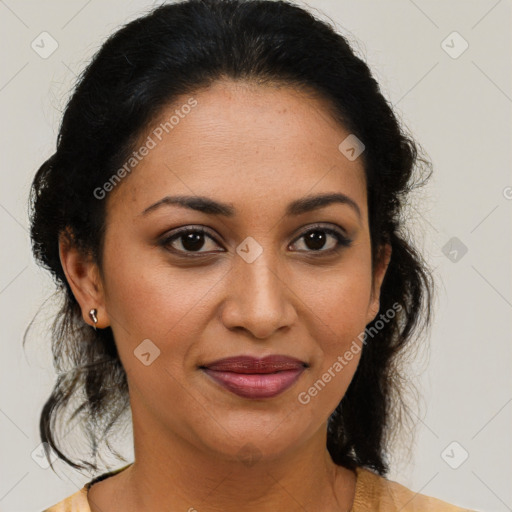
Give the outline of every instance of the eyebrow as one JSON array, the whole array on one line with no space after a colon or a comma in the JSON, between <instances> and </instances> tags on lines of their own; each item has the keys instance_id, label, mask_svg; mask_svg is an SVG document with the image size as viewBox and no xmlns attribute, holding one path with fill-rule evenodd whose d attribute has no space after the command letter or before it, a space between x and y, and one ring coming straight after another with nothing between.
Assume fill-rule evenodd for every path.
<instances>
[{"instance_id":1,"label":"eyebrow","mask_svg":"<svg viewBox=\"0 0 512 512\"><path fill-rule=\"evenodd\" d=\"M203 196L167 196L143 210L140 215L145 215L165 205L182 207L212 215L220 215L228 218L235 216L236 211L232 203L222 203ZM347 195L340 193L327 193L329 194L310 195L293 201L286 207L286 216L296 216L316 210L327 206L336 203L344 204L350 206L356 213L360 221L362 217L361 211L357 203Z\"/></svg>"}]
</instances>

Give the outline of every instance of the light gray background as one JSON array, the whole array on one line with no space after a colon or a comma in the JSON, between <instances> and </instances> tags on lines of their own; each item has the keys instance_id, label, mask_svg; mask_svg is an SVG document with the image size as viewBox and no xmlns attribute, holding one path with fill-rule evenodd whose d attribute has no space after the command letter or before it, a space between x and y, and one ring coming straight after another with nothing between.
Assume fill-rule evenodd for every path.
<instances>
[{"instance_id":1,"label":"light gray background","mask_svg":"<svg viewBox=\"0 0 512 512\"><path fill-rule=\"evenodd\" d=\"M427 151L434 164L435 174L410 211L418 244L436 273L438 291L430 354L421 352L415 367L425 370L421 377L412 376L422 392L416 438L408 460L397 453L390 477L421 493L481 511L512 511L512 455L510 431L512 413L511 340L512 285L511 280L512 189L511 162L511 0L452 1L430 0L358 1L310 0L311 9L324 12L355 45L356 51L366 60L404 123ZM30 1L0 0L0 24L2 61L0 83L0 106L2 114L0 220L2 245L0 275L1 350L0 365L0 511L39 511L78 490L92 475L78 473L57 462L60 477L36 464L31 455L40 443L38 431L39 414L54 381L48 337L43 333L53 310L47 306L38 314L25 351L21 348L22 334L40 306L54 291L51 279L33 263L28 237L27 200L29 186L36 169L54 150L59 120L76 75L108 35L152 6L151 2L115 0ZM45 30L59 43L56 51L44 60L30 46ZM458 54L464 42L451 34L456 31L470 46L455 59L443 49L442 42ZM125 435L124 454L131 460L131 430ZM450 468L466 454L470 457L456 469ZM467 254L462 255L454 237L467 247Z\"/></svg>"}]
</instances>

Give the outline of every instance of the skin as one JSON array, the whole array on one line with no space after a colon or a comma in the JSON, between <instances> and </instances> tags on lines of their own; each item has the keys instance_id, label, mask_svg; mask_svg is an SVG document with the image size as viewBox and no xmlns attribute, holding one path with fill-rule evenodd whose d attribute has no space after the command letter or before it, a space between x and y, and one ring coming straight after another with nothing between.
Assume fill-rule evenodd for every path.
<instances>
[{"instance_id":1,"label":"skin","mask_svg":"<svg viewBox=\"0 0 512 512\"><path fill-rule=\"evenodd\" d=\"M326 102L291 88L230 81L220 81L192 95L198 103L108 196L103 274L94 262L60 240L62 266L87 323L92 324L88 311L96 307L99 328L111 327L129 383L134 435L135 463L126 470L92 486L88 496L92 511L192 510L207 511L279 511L350 510L356 483L355 473L333 463L326 449L326 420L343 397L360 360L360 352L305 406L298 401L298 394L308 390L352 344L378 312L380 288L392 253L386 245L372 277L366 186L362 158L350 162L337 147L350 134L330 117ZM238 397L215 383L197 367L213 360L241 354L260 356L282 354L295 357L310 364L293 386L274 398L257 400ZM230 219L177 206L163 206L141 216L141 212L167 195L197 195L232 204L237 213ZM171 249L186 251L180 238L163 248L157 241L179 228L200 225L209 230L196 260L172 254ZM335 203L297 216L285 216L285 208L293 200L322 193L344 193L359 206L361 217L348 204ZM339 231L353 241L337 253L326 254L338 243L326 232L325 245L315 252L303 237L316 222ZM250 235L264 251L253 263L246 262L235 250ZM147 367L133 353L144 339L150 339L161 352ZM190 98L189 94L162 111L162 119L167 119ZM255 460L250 464L240 455L249 449Z\"/></svg>"}]
</instances>

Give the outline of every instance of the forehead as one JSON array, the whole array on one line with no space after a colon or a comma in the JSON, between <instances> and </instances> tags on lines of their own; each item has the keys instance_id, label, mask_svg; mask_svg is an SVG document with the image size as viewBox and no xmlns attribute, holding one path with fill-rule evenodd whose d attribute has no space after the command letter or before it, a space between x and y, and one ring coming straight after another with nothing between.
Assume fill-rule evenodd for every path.
<instances>
[{"instance_id":1,"label":"forehead","mask_svg":"<svg viewBox=\"0 0 512 512\"><path fill-rule=\"evenodd\" d=\"M275 208L277 214L281 203L286 204L297 197L324 192L340 192L349 196L359 204L362 214L366 217L366 184L362 159L350 160L339 150L339 144L351 134L331 117L327 102L286 86L271 86L242 82L222 81L192 94L183 96L163 110L160 116L143 135L134 149L150 148L116 187L109 198L110 211L134 216L166 195L202 195L233 203L238 210L255 213L264 206L266 210Z\"/></svg>"}]
</instances>

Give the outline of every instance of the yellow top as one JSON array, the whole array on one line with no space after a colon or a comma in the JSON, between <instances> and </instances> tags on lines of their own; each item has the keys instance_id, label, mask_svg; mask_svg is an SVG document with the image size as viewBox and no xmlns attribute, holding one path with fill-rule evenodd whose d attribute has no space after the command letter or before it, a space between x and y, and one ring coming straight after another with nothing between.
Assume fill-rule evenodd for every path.
<instances>
[{"instance_id":1,"label":"yellow top","mask_svg":"<svg viewBox=\"0 0 512 512\"><path fill-rule=\"evenodd\" d=\"M426 512L430 511L441 512L475 512L474 510L458 507L432 497L416 493L395 481L389 480L365 468L356 468L357 479L353 506L350 512ZM90 486L97 482L115 474L127 468L130 464L116 470L101 475L86 483L83 488L56 504L42 512L91 512L87 498L87 493Z\"/></svg>"}]
</instances>

